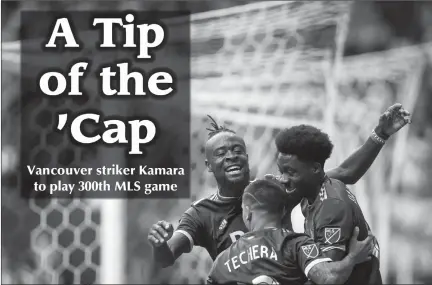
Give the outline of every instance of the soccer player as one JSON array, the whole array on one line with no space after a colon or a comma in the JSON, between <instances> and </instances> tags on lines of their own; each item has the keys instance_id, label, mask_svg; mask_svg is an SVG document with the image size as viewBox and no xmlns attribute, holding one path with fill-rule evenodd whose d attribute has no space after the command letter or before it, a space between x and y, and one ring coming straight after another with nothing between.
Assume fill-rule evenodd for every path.
<instances>
[{"instance_id":1,"label":"soccer player","mask_svg":"<svg viewBox=\"0 0 432 285\"><path fill-rule=\"evenodd\" d=\"M355 196L350 192L345 184L339 180L328 177L324 171L325 162L330 157L333 147L328 135L313 126L301 125L283 130L277 135L275 141L278 152L277 164L282 176L280 181L285 185L287 192L293 200L302 197L301 204L302 211L305 218L305 233L309 235L315 240L324 256L334 261L342 260L347 254L347 247L352 233L355 227L359 228L359 240L367 238L370 229L356 200ZM374 244L375 250L371 260L355 266L347 284L382 284L379 268L379 247L375 239Z\"/></svg>"},{"instance_id":2,"label":"soccer player","mask_svg":"<svg viewBox=\"0 0 432 285\"><path fill-rule=\"evenodd\" d=\"M349 252L341 261L333 261L324 255L317 244L308 235L295 233L284 228L282 219L286 211L291 209L286 207L288 196L282 185L268 180L255 180L248 185L244 192L242 201L243 215L244 222L249 231L230 246L217 257L209 274L208 284L304 284L309 279L316 284L341 284L346 282L356 264L364 262L370 258L372 247L371 236L361 242L357 241L358 229L356 229L350 241Z\"/></svg>"},{"instance_id":3,"label":"soccer player","mask_svg":"<svg viewBox=\"0 0 432 285\"><path fill-rule=\"evenodd\" d=\"M172 265L181 254L190 252L194 246L204 247L213 259L247 231L242 219L241 200L242 194L245 188L250 182L248 156L244 140L233 131L219 126L214 122L205 146L206 164L208 171L213 173L218 185L218 192L209 197L195 202L182 216L176 231L174 233L172 224L165 221L160 221L153 225L149 232L148 239L153 248L153 259L159 266L166 267ZM409 121L409 113L404 110L400 104L396 104L381 116L374 132L365 144L344 161L340 166L327 172L327 176L341 181L347 184L353 184L362 177L379 153L383 145L376 142L375 136L385 139L397 132ZM288 211L285 221L285 228L291 229L290 211ZM293 201L293 205L288 205L294 208L299 202ZM402 122L398 118L403 117Z\"/></svg>"}]
</instances>

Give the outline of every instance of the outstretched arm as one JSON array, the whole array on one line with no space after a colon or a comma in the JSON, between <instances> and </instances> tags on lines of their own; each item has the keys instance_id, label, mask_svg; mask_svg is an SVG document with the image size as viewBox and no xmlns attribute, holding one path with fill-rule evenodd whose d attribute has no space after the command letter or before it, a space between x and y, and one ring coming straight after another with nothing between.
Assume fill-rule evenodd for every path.
<instances>
[{"instance_id":1,"label":"outstretched arm","mask_svg":"<svg viewBox=\"0 0 432 285\"><path fill-rule=\"evenodd\" d=\"M408 111L404 110L401 104L395 104L388 109L385 113L380 116L379 123L365 143L337 167L326 172L326 174L331 178L337 179L346 184L355 184L366 172L370 167L378 155L386 141L389 137L398 131L407 124L410 123L410 114Z\"/></svg>"},{"instance_id":2,"label":"outstretched arm","mask_svg":"<svg viewBox=\"0 0 432 285\"><path fill-rule=\"evenodd\" d=\"M206 236L205 233L204 219L205 214L201 213L194 207L190 207L183 215L176 231L173 230L173 225L165 221L160 221L152 226L149 233L148 239L153 248L153 259L156 264L164 268L172 265L183 253L187 253L191 251L194 245L201 246Z\"/></svg>"},{"instance_id":3,"label":"outstretched arm","mask_svg":"<svg viewBox=\"0 0 432 285\"><path fill-rule=\"evenodd\" d=\"M159 246L153 245L153 259L157 264L163 268L173 265L175 261L179 257L184 253L190 252L191 248L190 243L187 237L180 233L176 232L168 241L163 241Z\"/></svg>"},{"instance_id":4,"label":"outstretched arm","mask_svg":"<svg viewBox=\"0 0 432 285\"><path fill-rule=\"evenodd\" d=\"M342 181L345 184L350 185L354 184L365 174L372 164L377 157L382 148L385 144L377 142L370 137L369 136L368 140L337 167L330 170L326 172L328 177Z\"/></svg>"}]
</instances>

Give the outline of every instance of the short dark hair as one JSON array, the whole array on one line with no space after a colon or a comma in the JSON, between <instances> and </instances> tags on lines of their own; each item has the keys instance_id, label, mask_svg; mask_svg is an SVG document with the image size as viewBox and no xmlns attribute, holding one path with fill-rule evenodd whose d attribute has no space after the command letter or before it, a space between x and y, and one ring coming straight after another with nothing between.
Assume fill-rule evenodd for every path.
<instances>
[{"instance_id":1,"label":"short dark hair","mask_svg":"<svg viewBox=\"0 0 432 285\"><path fill-rule=\"evenodd\" d=\"M264 210L270 213L282 213L288 201L288 196L285 189L282 185L272 181L263 179L259 179L252 182L245 188L242 199L243 203L253 209L257 209Z\"/></svg>"},{"instance_id":2,"label":"short dark hair","mask_svg":"<svg viewBox=\"0 0 432 285\"><path fill-rule=\"evenodd\" d=\"M333 145L328 135L317 128L309 125L299 125L280 131L277 135L275 141L277 149L281 154L287 154L296 155L299 159L316 162L320 163L322 167L324 167L324 163L330 156L333 149Z\"/></svg>"},{"instance_id":3,"label":"short dark hair","mask_svg":"<svg viewBox=\"0 0 432 285\"><path fill-rule=\"evenodd\" d=\"M235 131L232 130L225 127L226 126L218 125L217 122L209 115L207 115L208 117L211 121L211 127L214 127L211 129L212 128L207 128L205 129L209 131L208 135L208 139L212 138L214 136L219 133L226 132L236 134Z\"/></svg>"}]
</instances>

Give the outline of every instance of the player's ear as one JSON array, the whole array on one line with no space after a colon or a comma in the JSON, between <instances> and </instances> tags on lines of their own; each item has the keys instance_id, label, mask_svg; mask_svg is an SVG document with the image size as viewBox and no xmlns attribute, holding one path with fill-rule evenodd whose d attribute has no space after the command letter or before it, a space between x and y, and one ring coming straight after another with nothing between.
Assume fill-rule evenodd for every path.
<instances>
[{"instance_id":1,"label":"player's ear","mask_svg":"<svg viewBox=\"0 0 432 285\"><path fill-rule=\"evenodd\" d=\"M252 217L252 213L250 210L247 215L247 221L249 221L250 222Z\"/></svg>"},{"instance_id":2,"label":"player's ear","mask_svg":"<svg viewBox=\"0 0 432 285\"><path fill-rule=\"evenodd\" d=\"M314 173L318 173L322 171L321 170L322 168L320 163L314 162L312 166L312 169Z\"/></svg>"},{"instance_id":3,"label":"player's ear","mask_svg":"<svg viewBox=\"0 0 432 285\"><path fill-rule=\"evenodd\" d=\"M206 158L205 163L205 164L207 168L208 172L213 172L213 171L210 164Z\"/></svg>"},{"instance_id":4,"label":"player's ear","mask_svg":"<svg viewBox=\"0 0 432 285\"><path fill-rule=\"evenodd\" d=\"M249 221L250 221L252 216L252 212L250 210L249 206L247 206L245 207L246 213L246 220Z\"/></svg>"}]
</instances>

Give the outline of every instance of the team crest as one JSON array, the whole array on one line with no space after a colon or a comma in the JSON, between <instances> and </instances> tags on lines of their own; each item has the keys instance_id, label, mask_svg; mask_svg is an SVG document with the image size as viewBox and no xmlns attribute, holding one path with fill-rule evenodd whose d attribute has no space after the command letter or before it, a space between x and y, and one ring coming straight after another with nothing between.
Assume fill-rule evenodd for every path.
<instances>
[{"instance_id":1,"label":"team crest","mask_svg":"<svg viewBox=\"0 0 432 285\"><path fill-rule=\"evenodd\" d=\"M340 240L341 236L341 229L339 228L325 228L325 242L329 244L333 244L338 242Z\"/></svg>"},{"instance_id":2,"label":"team crest","mask_svg":"<svg viewBox=\"0 0 432 285\"><path fill-rule=\"evenodd\" d=\"M310 257L311 258L315 258L319 255L319 251L317 246L316 244L312 244L310 245L306 245L301 247L301 248L303 252L309 260Z\"/></svg>"}]
</instances>

